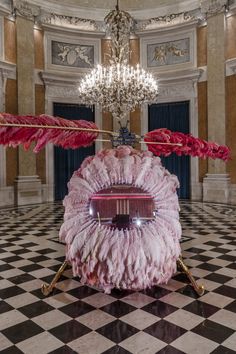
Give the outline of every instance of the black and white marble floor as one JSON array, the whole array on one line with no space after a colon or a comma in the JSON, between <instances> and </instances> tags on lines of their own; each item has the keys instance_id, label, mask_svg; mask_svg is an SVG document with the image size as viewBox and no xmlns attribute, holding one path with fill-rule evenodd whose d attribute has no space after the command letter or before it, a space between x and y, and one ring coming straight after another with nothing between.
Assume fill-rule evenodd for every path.
<instances>
[{"instance_id":1,"label":"black and white marble floor","mask_svg":"<svg viewBox=\"0 0 236 354\"><path fill-rule=\"evenodd\" d=\"M236 207L209 204L182 202L181 220L183 228L182 250L184 259L191 269L192 273L206 288L206 294L199 298L188 284L184 274L176 274L167 285L139 292L115 291L107 295L93 288L80 285L79 279L73 278L71 270L67 269L52 295L46 298L41 294L40 287L43 281L49 282L64 259L64 246L58 242L58 232L63 216L63 207L59 204L49 204L12 209L0 209L0 353L10 353L45 354L43 353L66 354L76 353L83 354L124 354L133 353L152 354L156 353L163 354L197 353L201 354L216 353L225 354L236 353Z\"/></svg>"}]
</instances>

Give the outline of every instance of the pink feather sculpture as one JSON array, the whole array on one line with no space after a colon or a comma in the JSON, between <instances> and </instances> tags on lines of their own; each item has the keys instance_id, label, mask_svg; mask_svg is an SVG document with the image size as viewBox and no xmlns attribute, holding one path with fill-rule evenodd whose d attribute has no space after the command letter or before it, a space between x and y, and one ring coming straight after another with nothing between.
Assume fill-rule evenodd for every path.
<instances>
[{"instance_id":1,"label":"pink feather sculpture","mask_svg":"<svg viewBox=\"0 0 236 354\"><path fill-rule=\"evenodd\" d=\"M65 207L64 222L60 230L60 239L66 243L66 258L72 265L74 276L80 276L82 283L93 285L103 289L108 293L114 288L130 289L139 290L161 283L166 283L176 270L176 262L180 254L180 248L181 226L179 220L179 205L176 189L179 185L177 177L169 173L162 165L159 157L155 157L150 151L142 152L127 146L120 146L115 149L102 150L94 156L85 159L79 170L75 171L68 185L69 191L63 202ZM107 225L101 225L89 215L89 199L97 192L115 184L128 184L142 189L153 197L155 208L158 212L155 219L138 227L134 225L129 229L122 229L112 228Z\"/></svg>"}]
</instances>

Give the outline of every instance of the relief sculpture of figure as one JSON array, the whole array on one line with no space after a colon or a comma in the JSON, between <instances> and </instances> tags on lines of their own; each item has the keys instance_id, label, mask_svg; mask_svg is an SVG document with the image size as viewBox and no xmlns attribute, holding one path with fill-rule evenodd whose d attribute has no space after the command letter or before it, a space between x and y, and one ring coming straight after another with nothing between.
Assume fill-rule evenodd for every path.
<instances>
[{"instance_id":1,"label":"relief sculpture of figure","mask_svg":"<svg viewBox=\"0 0 236 354\"><path fill-rule=\"evenodd\" d=\"M152 61L159 61L161 65L162 64L166 64L167 54L166 47L162 45L160 46L155 47L154 54Z\"/></svg>"},{"instance_id":2,"label":"relief sculpture of figure","mask_svg":"<svg viewBox=\"0 0 236 354\"><path fill-rule=\"evenodd\" d=\"M62 52L58 53L58 57L61 58L62 61L64 62L70 50L70 47L69 46L65 46L58 44L58 46L61 51Z\"/></svg>"},{"instance_id":3,"label":"relief sculpture of figure","mask_svg":"<svg viewBox=\"0 0 236 354\"><path fill-rule=\"evenodd\" d=\"M172 44L173 45L169 46L168 51L174 55L174 56L181 57L185 56L187 52L187 50L185 50L181 49L176 46Z\"/></svg>"},{"instance_id":4,"label":"relief sculpture of figure","mask_svg":"<svg viewBox=\"0 0 236 354\"><path fill-rule=\"evenodd\" d=\"M91 62L91 60L88 55L86 55L87 49L88 51L87 47L83 46L78 46L74 48L74 46L64 45L58 44L58 46L61 52L57 54L57 55L63 63L64 62L66 61L69 65L71 65L75 64L76 60L79 59L90 66L92 65Z\"/></svg>"},{"instance_id":5,"label":"relief sculpture of figure","mask_svg":"<svg viewBox=\"0 0 236 354\"><path fill-rule=\"evenodd\" d=\"M79 58L80 59L91 66L92 64L91 65L91 60L88 55L85 54L87 50L87 47L79 46L75 48L75 50L77 53L77 55Z\"/></svg>"}]
</instances>

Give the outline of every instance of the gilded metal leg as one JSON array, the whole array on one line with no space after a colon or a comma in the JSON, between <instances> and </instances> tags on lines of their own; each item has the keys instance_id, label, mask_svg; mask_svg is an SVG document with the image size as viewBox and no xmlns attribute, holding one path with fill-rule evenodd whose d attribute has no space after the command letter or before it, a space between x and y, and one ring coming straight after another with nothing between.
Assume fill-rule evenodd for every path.
<instances>
[{"instance_id":1,"label":"gilded metal leg","mask_svg":"<svg viewBox=\"0 0 236 354\"><path fill-rule=\"evenodd\" d=\"M42 284L41 288L42 294L46 296L50 294L53 290L58 280L61 276L63 273L65 269L68 264L67 260L66 262L65 260L55 275L53 279L50 284L45 284L47 283Z\"/></svg>"},{"instance_id":2,"label":"gilded metal leg","mask_svg":"<svg viewBox=\"0 0 236 354\"><path fill-rule=\"evenodd\" d=\"M177 264L181 269L187 276L191 283L194 289L199 296L202 296L204 294L205 290L203 285L198 285L196 281L188 268L181 257L177 260Z\"/></svg>"}]
</instances>

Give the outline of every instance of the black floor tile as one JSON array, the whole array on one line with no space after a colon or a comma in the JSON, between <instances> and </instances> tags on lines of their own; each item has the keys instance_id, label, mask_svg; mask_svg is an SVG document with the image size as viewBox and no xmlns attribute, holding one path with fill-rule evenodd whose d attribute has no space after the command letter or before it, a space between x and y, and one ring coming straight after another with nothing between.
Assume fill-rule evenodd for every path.
<instances>
[{"instance_id":1,"label":"black floor tile","mask_svg":"<svg viewBox=\"0 0 236 354\"><path fill-rule=\"evenodd\" d=\"M182 335L187 331L181 327L178 326L162 319L145 329L143 331L163 341L164 342L169 344Z\"/></svg>"},{"instance_id":2,"label":"black floor tile","mask_svg":"<svg viewBox=\"0 0 236 354\"><path fill-rule=\"evenodd\" d=\"M187 285L182 288L178 289L177 292L190 297L196 299L198 299L200 297L195 291L191 285ZM205 291L205 295L207 292L208 291Z\"/></svg>"},{"instance_id":3,"label":"black floor tile","mask_svg":"<svg viewBox=\"0 0 236 354\"><path fill-rule=\"evenodd\" d=\"M226 266L226 268L235 269L236 271L236 262L234 263L232 263Z\"/></svg>"},{"instance_id":4,"label":"black floor tile","mask_svg":"<svg viewBox=\"0 0 236 354\"><path fill-rule=\"evenodd\" d=\"M193 329L192 328L192 332L218 343L221 343L226 340L229 336L233 334L234 332L233 330L229 328L212 321L208 320L205 320Z\"/></svg>"},{"instance_id":5,"label":"black floor tile","mask_svg":"<svg viewBox=\"0 0 236 354\"><path fill-rule=\"evenodd\" d=\"M223 284L227 282L233 278L230 278L230 277L220 274L216 273L212 273L208 275L204 278L210 280L211 280L211 281Z\"/></svg>"},{"instance_id":6,"label":"black floor tile","mask_svg":"<svg viewBox=\"0 0 236 354\"><path fill-rule=\"evenodd\" d=\"M227 305L224 309L228 310L232 312L236 313L236 300Z\"/></svg>"},{"instance_id":7,"label":"black floor tile","mask_svg":"<svg viewBox=\"0 0 236 354\"><path fill-rule=\"evenodd\" d=\"M218 288L214 290L214 292L225 296L230 297L234 299L236 299L236 289L232 287L225 285L223 285Z\"/></svg>"},{"instance_id":8,"label":"black floor tile","mask_svg":"<svg viewBox=\"0 0 236 354\"><path fill-rule=\"evenodd\" d=\"M54 310L54 308L45 302L43 301L38 301L31 304L18 308L18 312L19 311L29 318L32 318L48 312Z\"/></svg>"},{"instance_id":9,"label":"black floor tile","mask_svg":"<svg viewBox=\"0 0 236 354\"><path fill-rule=\"evenodd\" d=\"M204 318L207 318L211 316L218 311L219 311L219 308L215 306L205 303L201 301L196 300L189 304L182 308L192 313L200 316Z\"/></svg>"},{"instance_id":10,"label":"black floor tile","mask_svg":"<svg viewBox=\"0 0 236 354\"><path fill-rule=\"evenodd\" d=\"M26 273L22 274L8 279L10 281L15 284L19 284L27 282L35 279L36 278L31 275Z\"/></svg>"},{"instance_id":11,"label":"black floor tile","mask_svg":"<svg viewBox=\"0 0 236 354\"><path fill-rule=\"evenodd\" d=\"M0 288L0 298L4 299L8 298L25 293L25 291L19 287L17 286L13 286L11 287L5 288L1 290Z\"/></svg>"},{"instance_id":12,"label":"black floor tile","mask_svg":"<svg viewBox=\"0 0 236 354\"><path fill-rule=\"evenodd\" d=\"M29 257L29 261L31 261L37 263L48 260L49 258L45 256L41 255L42 256L37 256L30 258Z\"/></svg>"},{"instance_id":13,"label":"black floor tile","mask_svg":"<svg viewBox=\"0 0 236 354\"><path fill-rule=\"evenodd\" d=\"M141 292L148 296L158 299L159 299L169 294L170 292L171 294L171 291L157 286L154 286L154 287L144 290Z\"/></svg>"},{"instance_id":14,"label":"black floor tile","mask_svg":"<svg viewBox=\"0 0 236 354\"><path fill-rule=\"evenodd\" d=\"M2 259L5 261L3 262L10 263L15 262L21 260L22 260L22 258L18 256L12 256Z\"/></svg>"},{"instance_id":15,"label":"black floor tile","mask_svg":"<svg viewBox=\"0 0 236 354\"><path fill-rule=\"evenodd\" d=\"M90 287L86 286L81 286L81 287L73 289L67 292L71 295L79 299L83 299L83 298L87 297L96 293L98 293L98 291Z\"/></svg>"},{"instance_id":16,"label":"black floor tile","mask_svg":"<svg viewBox=\"0 0 236 354\"><path fill-rule=\"evenodd\" d=\"M116 343L119 343L138 332L139 331L135 328L119 320L116 320L96 330L98 333L106 337Z\"/></svg>"},{"instance_id":17,"label":"black floor tile","mask_svg":"<svg viewBox=\"0 0 236 354\"><path fill-rule=\"evenodd\" d=\"M92 306L84 302L78 300L78 301L72 303L67 305L60 308L60 312L61 311L66 314L72 318L77 318L75 317L81 316L85 314L94 310L96 309Z\"/></svg>"},{"instance_id":18,"label":"black floor tile","mask_svg":"<svg viewBox=\"0 0 236 354\"><path fill-rule=\"evenodd\" d=\"M167 345L167 346L160 350L161 351L156 352L156 354L187 354L169 345Z\"/></svg>"},{"instance_id":19,"label":"black floor tile","mask_svg":"<svg viewBox=\"0 0 236 354\"><path fill-rule=\"evenodd\" d=\"M223 346L218 346L215 350L210 353L213 354L235 354L236 352L236 351L230 349Z\"/></svg>"},{"instance_id":20,"label":"black floor tile","mask_svg":"<svg viewBox=\"0 0 236 354\"><path fill-rule=\"evenodd\" d=\"M104 311L117 318L119 318L137 309L133 306L123 302L119 300L118 300L100 308L100 310Z\"/></svg>"},{"instance_id":21,"label":"black floor tile","mask_svg":"<svg viewBox=\"0 0 236 354\"><path fill-rule=\"evenodd\" d=\"M0 351L1 354L22 354L23 352L15 346L11 346L8 348Z\"/></svg>"},{"instance_id":22,"label":"black floor tile","mask_svg":"<svg viewBox=\"0 0 236 354\"><path fill-rule=\"evenodd\" d=\"M13 310L14 308L4 301L2 299L0 302L0 314Z\"/></svg>"},{"instance_id":23,"label":"black floor tile","mask_svg":"<svg viewBox=\"0 0 236 354\"><path fill-rule=\"evenodd\" d=\"M102 353L103 354L132 354L132 353L121 347L117 345L109 349Z\"/></svg>"},{"instance_id":24,"label":"black floor tile","mask_svg":"<svg viewBox=\"0 0 236 354\"><path fill-rule=\"evenodd\" d=\"M120 299L127 296L132 294L133 293L135 292L131 290L126 290L120 289L122 290L118 289L115 288L111 290L111 294L110 294L111 296L116 298L119 299Z\"/></svg>"},{"instance_id":25,"label":"black floor tile","mask_svg":"<svg viewBox=\"0 0 236 354\"><path fill-rule=\"evenodd\" d=\"M49 353L47 354L78 354L78 352L76 352L69 347L65 345L57 349L52 351Z\"/></svg>"},{"instance_id":26,"label":"black floor tile","mask_svg":"<svg viewBox=\"0 0 236 354\"><path fill-rule=\"evenodd\" d=\"M209 271L214 272L222 267L211 264L207 263L203 263L197 266L197 268L198 268Z\"/></svg>"},{"instance_id":27,"label":"black floor tile","mask_svg":"<svg viewBox=\"0 0 236 354\"><path fill-rule=\"evenodd\" d=\"M37 264L31 264L18 268L27 273L29 272L32 272L36 270L42 269L43 267Z\"/></svg>"},{"instance_id":28,"label":"black floor tile","mask_svg":"<svg viewBox=\"0 0 236 354\"><path fill-rule=\"evenodd\" d=\"M91 332L91 330L85 326L74 320L70 321L62 324L48 331L64 343L68 343L90 332Z\"/></svg>"},{"instance_id":29,"label":"black floor tile","mask_svg":"<svg viewBox=\"0 0 236 354\"><path fill-rule=\"evenodd\" d=\"M141 308L143 310L157 316L161 318L163 318L176 311L178 308L171 305L158 300L155 301Z\"/></svg>"},{"instance_id":30,"label":"black floor tile","mask_svg":"<svg viewBox=\"0 0 236 354\"><path fill-rule=\"evenodd\" d=\"M27 320L27 321L20 323L8 328L4 329L2 332L11 342L15 344L22 341L41 333L45 331L39 326L32 321L31 320Z\"/></svg>"}]
</instances>

